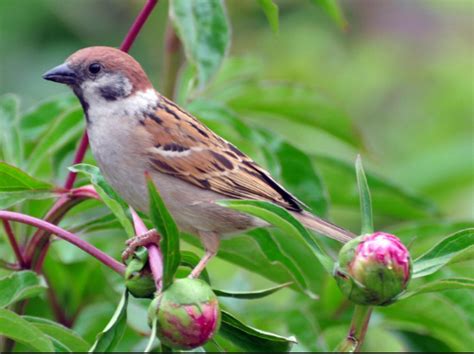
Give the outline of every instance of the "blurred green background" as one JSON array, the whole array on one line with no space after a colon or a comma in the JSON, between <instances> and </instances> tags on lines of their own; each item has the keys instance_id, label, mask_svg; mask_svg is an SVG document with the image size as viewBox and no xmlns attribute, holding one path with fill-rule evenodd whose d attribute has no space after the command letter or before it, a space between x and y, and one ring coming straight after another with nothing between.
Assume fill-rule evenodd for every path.
<instances>
[{"instance_id":1,"label":"blurred green background","mask_svg":"<svg viewBox=\"0 0 474 354\"><path fill-rule=\"evenodd\" d=\"M272 131L269 140L281 136L305 153L298 161L311 161L324 183L323 193L330 205L327 210L332 221L358 231L360 219L352 165L357 153L361 153L368 171L377 228L396 232L410 248L415 258L443 236L472 224L474 217L474 104L474 2L470 0L348 0L340 2L350 25L343 32L321 8L306 0L275 0L280 9L280 27L278 35L272 32L262 11L254 0L225 1L232 27L232 41L229 56L204 98L225 101L249 127L263 127ZM45 99L69 93L65 88L42 80L42 73L61 62L78 48L94 45L119 46L144 0L0 0L0 94L15 93L21 98L23 113ZM296 334L300 343L296 350L331 350L346 332L351 314L351 307L342 297L331 278L323 273L320 266L306 261L307 250L276 230L271 235L283 249L282 254L300 255L296 265L310 284L309 288L320 294L320 301L314 301L304 294L288 290L256 302L222 301L248 323L283 334ZM473 311L472 294L466 289L412 299L377 311L373 317L365 350L451 350L472 348ZM57 241L45 265L45 272L69 315L81 308L73 328L91 343L110 317L118 298L118 290L123 281L71 246ZM258 289L287 278L289 274L247 236L223 242L221 258L212 261L208 269L217 288ZM142 64L157 88L162 88L164 36L167 21L167 1L161 0L130 52ZM82 229L76 225L105 211L97 202L88 201L74 210L60 225L66 228L80 230L83 237L118 258L126 235L119 227L104 230ZM282 102L272 101L274 111L266 115L258 111L258 102L269 99L270 91L247 97L241 92L232 100L225 95L239 88L239 76L272 83L294 83L295 96L277 96ZM33 172L36 177L63 182L83 123L75 120L68 142L58 148ZM120 350L142 350L144 338L137 334L146 332L144 309L137 301L131 304L130 326ZM358 141L352 144L304 122L325 110L331 122L344 124L346 116ZM214 117L199 116L261 163L265 163L254 140L239 138L214 111ZM436 276L472 276L472 259L468 264L450 266ZM52 317L44 299L30 302L28 314ZM26 205L25 212L40 216L50 201L35 201ZM300 117L291 121L291 114L279 115L279 111L292 102L300 102L292 111ZM315 188L312 174L303 177L306 190ZM330 102L336 111L313 102ZM3 242L3 259L12 255ZM27 151L32 151L35 141L29 141ZM260 233L259 241L271 237ZM197 240L185 239L195 246ZM316 107L318 112L305 112ZM240 264L252 272L229 262Z\"/></svg>"}]
</instances>

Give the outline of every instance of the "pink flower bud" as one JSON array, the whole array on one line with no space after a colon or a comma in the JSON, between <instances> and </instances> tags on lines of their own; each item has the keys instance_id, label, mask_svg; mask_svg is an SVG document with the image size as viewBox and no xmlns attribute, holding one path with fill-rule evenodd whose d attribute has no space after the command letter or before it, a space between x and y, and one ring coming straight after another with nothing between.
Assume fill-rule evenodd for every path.
<instances>
[{"instance_id":1,"label":"pink flower bud","mask_svg":"<svg viewBox=\"0 0 474 354\"><path fill-rule=\"evenodd\" d=\"M199 279L183 278L185 279L177 279L172 285L156 298L152 302L149 308L148 315L150 326L155 318L157 321L157 337L167 346L178 349L192 349L201 346L211 339L218 330L220 323L220 310L218 300L209 285L205 282Z\"/></svg>"},{"instance_id":2,"label":"pink flower bud","mask_svg":"<svg viewBox=\"0 0 474 354\"><path fill-rule=\"evenodd\" d=\"M361 236L347 243L341 250L339 254L339 263L335 273L336 279L340 288L349 299L356 303L369 305L385 305L394 301L398 295L406 289L411 275L411 264L410 255L407 249L396 236L381 232Z\"/></svg>"}]
</instances>

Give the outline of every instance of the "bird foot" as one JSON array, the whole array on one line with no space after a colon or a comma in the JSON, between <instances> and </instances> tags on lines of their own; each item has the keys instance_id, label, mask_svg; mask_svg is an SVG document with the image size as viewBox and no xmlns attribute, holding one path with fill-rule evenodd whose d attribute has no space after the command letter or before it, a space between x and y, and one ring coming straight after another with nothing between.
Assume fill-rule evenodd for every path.
<instances>
[{"instance_id":1,"label":"bird foot","mask_svg":"<svg viewBox=\"0 0 474 354\"><path fill-rule=\"evenodd\" d=\"M126 243L127 247L122 254L122 259L124 263L131 256L132 256L138 247L144 247L150 244L155 244L159 245L160 239L159 235L155 229L151 229L145 233L134 237L127 240Z\"/></svg>"}]
</instances>

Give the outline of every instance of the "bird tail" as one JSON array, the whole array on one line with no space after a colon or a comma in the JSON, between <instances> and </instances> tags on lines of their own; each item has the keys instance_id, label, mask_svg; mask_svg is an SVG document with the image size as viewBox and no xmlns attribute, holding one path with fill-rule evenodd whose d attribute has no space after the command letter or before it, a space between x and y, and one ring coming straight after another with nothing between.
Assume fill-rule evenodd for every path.
<instances>
[{"instance_id":1,"label":"bird tail","mask_svg":"<svg viewBox=\"0 0 474 354\"><path fill-rule=\"evenodd\" d=\"M308 212L304 211L302 212L292 212L293 216L295 216L302 224L308 228L313 230L323 235L327 236L340 242L345 243L349 241L356 236L356 235L335 225L316 216Z\"/></svg>"}]
</instances>

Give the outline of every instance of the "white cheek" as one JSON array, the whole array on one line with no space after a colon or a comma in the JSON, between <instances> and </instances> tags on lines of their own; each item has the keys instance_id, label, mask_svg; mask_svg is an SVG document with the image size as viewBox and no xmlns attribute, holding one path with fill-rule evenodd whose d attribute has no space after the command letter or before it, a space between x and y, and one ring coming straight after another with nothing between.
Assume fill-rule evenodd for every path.
<instances>
[{"instance_id":1,"label":"white cheek","mask_svg":"<svg viewBox=\"0 0 474 354\"><path fill-rule=\"evenodd\" d=\"M152 88L142 91L138 91L126 97L112 101L108 101L102 98L101 94L95 94L87 98L84 92L84 97L89 104L88 115L91 122L102 120L112 117L115 119L118 117L129 116L141 116L142 113L150 110L157 106L159 99L154 89Z\"/></svg>"}]
</instances>

